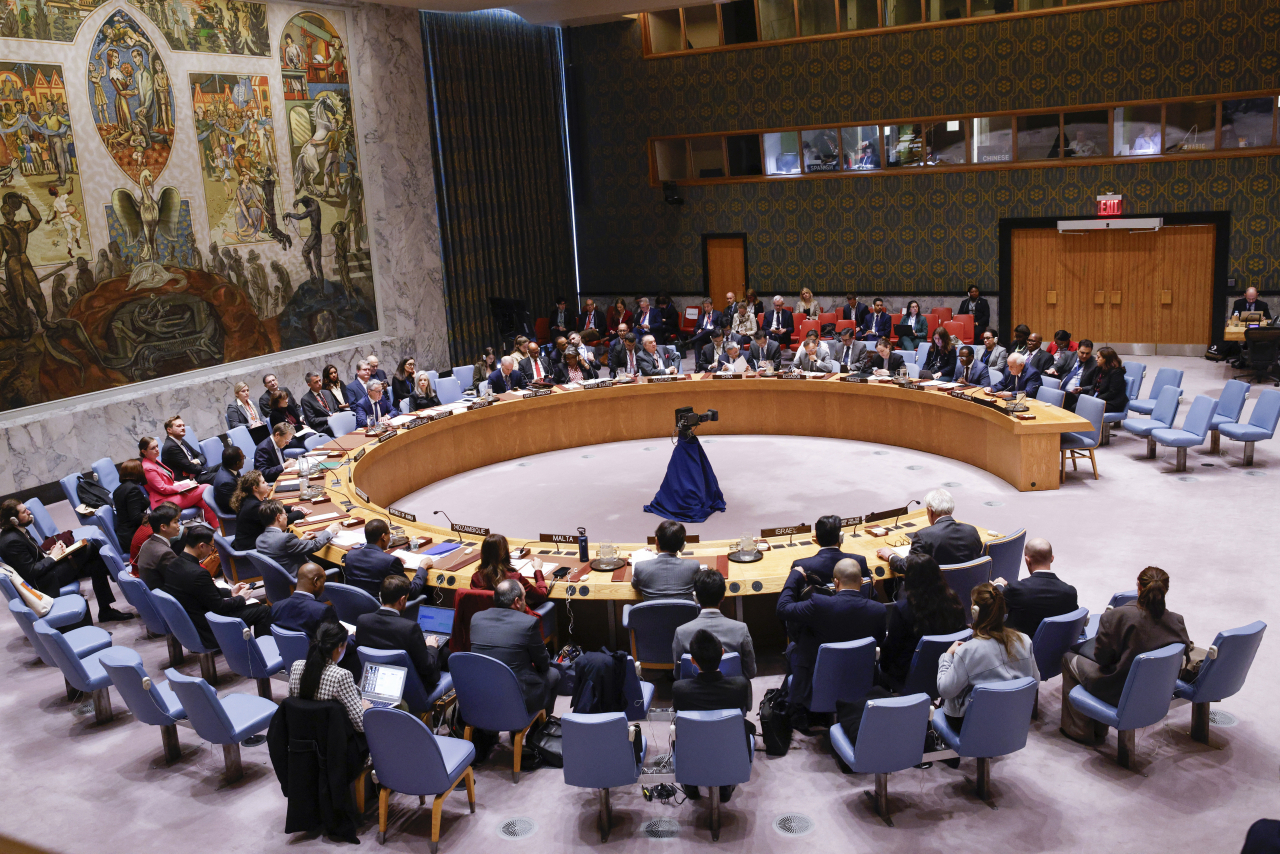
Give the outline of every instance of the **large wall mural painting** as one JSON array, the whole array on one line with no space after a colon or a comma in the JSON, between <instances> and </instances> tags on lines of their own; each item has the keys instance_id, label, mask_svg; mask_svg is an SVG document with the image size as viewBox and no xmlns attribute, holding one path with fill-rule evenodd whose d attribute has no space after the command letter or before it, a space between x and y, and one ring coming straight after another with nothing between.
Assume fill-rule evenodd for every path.
<instances>
[{"instance_id":1,"label":"large wall mural painting","mask_svg":"<svg viewBox=\"0 0 1280 854\"><path fill-rule=\"evenodd\" d=\"M76 22L64 45L53 52L34 43L26 55L0 58L0 295L0 412L377 330L377 318L342 14L278 17L271 37L265 4L232 0L129 0L102 4L88 0L9 0L8 12L0 16L0 36L16 22L19 38L42 39L46 20ZM244 55L235 73L202 71L199 53Z\"/></svg>"},{"instance_id":2,"label":"large wall mural painting","mask_svg":"<svg viewBox=\"0 0 1280 854\"><path fill-rule=\"evenodd\" d=\"M102 0L63 0L52 2L41 0L0 0L3 10L0 14L0 37L14 39L27 39L48 41L71 42L76 36L83 20L102 4Z\"/></svg>"}]
</instances>

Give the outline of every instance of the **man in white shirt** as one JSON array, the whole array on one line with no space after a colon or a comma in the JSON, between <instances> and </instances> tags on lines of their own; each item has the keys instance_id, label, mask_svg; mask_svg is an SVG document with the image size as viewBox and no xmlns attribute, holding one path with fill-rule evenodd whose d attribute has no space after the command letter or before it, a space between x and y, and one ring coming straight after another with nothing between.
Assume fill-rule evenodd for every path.
<instances>
[{"instance_id":1,"label":"man in white shirt","mask_svg":"<svg viewBox=\"0 0 1280 854\"><path fill-rule=\"evenodd\" d=\"M676 374L677 368L673 365L669 364L670 360L657 347L656 341L653 335L646 335L642 342L643 350L636 359L640 374L647 376L666 374Z\"/></svg>"}]
</instances>

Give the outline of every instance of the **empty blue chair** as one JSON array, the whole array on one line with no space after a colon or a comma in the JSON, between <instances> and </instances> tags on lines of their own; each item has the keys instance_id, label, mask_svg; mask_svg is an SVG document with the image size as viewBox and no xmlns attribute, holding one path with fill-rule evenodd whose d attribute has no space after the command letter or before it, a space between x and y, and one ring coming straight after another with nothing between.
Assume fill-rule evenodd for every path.
<instances>
[{"instance_id":1,"label":"empty blue chair","mask_svg":"<svg viewBox=\"0 0 1280 854\"><path fill-rule=\"evenodd\" d=\"M277 648L282 660L282 668L285 673L290 673L294 662L306 659L310 643L309 639L305 633L281 628L274 625L270 628L272 636L276 642Z\"/></svg>"},{"instance_id":2,"label":"empty blue chair","mask_svg":"<svg viewBox=\"0 0 1280 854\"><path fill-rule=\"evenodd\" d=\"M1195 680L1189 683L1179 679L1176 683L1175 696L1193 703L1191 738L1207 745L1209 736L1210 714L1210 703L1219 702L1237 693L1242 687L1252 664L1266 627L1265 622L1257 621L1248 625L1220 632L1211 646Z\"/></svg>"},{"instance_id":3,"label":"empty blue chair","mask_svg":"<svg viewBox=\"0 0 1280 854\"><path fill-rule=\"evenodd\" d=\"M915 365L922 366L928 362L927 356L932 346L931 342L923 342L916 347L915 354Z\"/></svg>"},{"instance_id":4,"label":"empty blue chair","mask_svg":"<svg viewBox=\"0 0 1280 854\"><path fill-rule=\"evenodd\" d=\"M1065 481L1065 467L1068 460L1072 461L1073 471L1077 469L1077 460L1087 457L1091 463L1095 479L1099 479L1094 452L1101 442L1105 413L1105 401L1090 395L1080 394L1077 399L1075 413L1090 422L1092 430L1066 433L1060 435L1061 464L1060 482Z\"/></svg>"},{"instance_id":5,"label":"empty blue chair","mask_svg":"<svg viewBox=\"0 0 1280 854\"><path fill-rule=\"evenodd\" d=\"M184 437L184 441L185 441L194 448L199 448L202 444L193 425L186 423L186 431Z\"/></svg>"},{"instance_id":6,"label":"empty blue chair","mask_svg":"<svg viewBox=\"0 0 1280 854\"><path fill-rule=\"evenodd\" d=\"M98 527L107 542L111 544L119 555L127 554L127 549L121 549L114 527L115 519L114 508L108 504L98 508L90 519L91 523Z\"/></svg>"},{"instance_id":7,"label":"empty blue chair","mask_svg":"<svg viewBox=\"0 0 1280 854\"><path fill-rule=\"evenodd\" d=\"M140 659L134 651L122 648L113 648L104 652L99 660L108 677L135 718L144 724L160 727L165 760L168 764L177 761L182 754L177 732L177 721L185 719L186 714L176 695L166 682L156 683L148 675Z\"/></svg>"},{"instance_id":8,"label":"empty blue chair","mask_svg":"<svg viewBox=\"0 0 1280 854\"><path fill-rule=\"evenodd\" d=\"M1018 580L1023 563L1026 534L1025 527L1012 534L987 542L983 550L983 555L991 558L992 563L990 573L992 579L1002 578L1010 582Z\"/></svg>"},{"instance_id":9,"label":"empty blue chair","mask_svg":"<svg viewBox=\"0 0 1280 854\"><path fill-rule=\"evenodd\" d=\"M238 551L233 547L231 542L216 531L214 537L214 544L219 557L222 573L225 578L235 583L260 577L249 558L249 551Z\"/></svg>"},{"instance_id":10,"label":"empty blue chair","mask_svg":"<svg viewBox=\"0 0 1280 854\"><path fill-rule=\"evenodd\" d=\"M1065 399L1065 393L1059 389L1042 385L1038 390L1036 396L1036 400L1060 408L1062 407Z\"/></svg>"},{"instance_id":11,"label":"empty blue chair","mask_svg":"<svg viewBox=\"0 0 1280 854\"><path fill-rule=\"evenodd\" d=\"M1131 401L1128 408L1129 412L1144 415L1151 415L1160 398L1162 391L1166 388L1177 388L1180 397L1183 371L1172 368L1160 368L1157 372L1150 393L1150 397Z\"/></svg>"},{"instance_id":12,"label":"empty blue chair","mask_svg":"<svg viewBox=\"0 0 1280 854\"><path fill-rule=\"evenodd\" d=\"M1135 380L1140 384L1145 377L1146 365L1132 360L1124 361L1123 365L1126 376L1126 380ZM1132 396L1136 397L1136 394Z\"/></svg>"},{"instance_id":13,"label":"empty blue chair","mask_svg":"<svg viewBox=\"0 0 1280 854\"><path fill-rule=\"evenodd\" d=\"M323 433L315 433L304 438L304 446L307 451L312 450L331 441L331 437Z\"/></svg>"},{"instance_id":14,"label":"empty blue chair","mask_svg":"<svg viewBox=\"0 0 1280 854\"><path fill-rule=\"evenodd\" d=\"M875 674L876 647L874 638L864 638L858 640L820 645L812 675L812 698L809 708L812 713L836 713L838 702L843 701L852 703L862 699L871 688Z\"/></svg>"},{"instance_id":15,"label":"empty blue chair","mask_svg":"<svg viewBox=\"0 0 1280 854\"><path fill-rule=\"evenodd\" d=\"M106 631L96 626L84 626L61 634L74 655L80 659L111 646L112 636ZM52 657L35 629L35 624L39 619L34 612L20 600L8 602L10 612L36 653L44 664L51 667L58 667L57 661Z\"/></svg>"},{"instance_id":16,"label":"empty blue chair","mask_svg":"<svg viewBox=\"0 0 1280 854\"><path fill-rule=\"evenodd\" d=\"M1077 644L1089 617L1088 609L1082 607L1066 614L1043 619L1032 640L1032 650L1039 674L1039 682L1045 682L1059 675L1062 668L1061 663L1063 655ZM1038 715L1038 690L1033 708L1033 716Z\"/></svg>"},{"instance_id":17,"label":"empty blue chair","mask_svg":"<svg viewBox=\"0 0 1280 854\"><path fill-rule=\"evenodd\" d=\"M565 714L561 719L563 772L566 785L599 790L598 828L602 842L607 842L611 827L610 789L636 784L648 749L641 734L634 736L641 739L640 759L638 763L629 732L629 723L624 713L615 712L599 714Z\"/></svg>"},{"instance_id":18,"label":"empty blue chair","mask_svg":"<svg viewBox=\"0 0 1280 854\"><path fill-rule=\"evenodd\" d=\"M474 385L474 365L463 365L452 367L452 377L458 381L460 386L464 391L470 388Z\"/></svg>"},{"instance_id":19,"label":"empty blue chair","mask_svg":"<svg viewBox=\"0 0 1280 854\"><path fill-rule=\"evenodd\" d=\"M403 414L409 414L410 410L411 398L403 398L398 405L400 412Z\"/></svg>"},{"instance_id":20,"label":"empty blue chair","mask_svg":"<svg viewBox=\"0 0 1280 854\"><path fill-rule=\"evenodd\" d=\"M126 564L112 544L105 544L100 547L99 555L108 570L109 574L118 584L120 576L128 574Z\"/></svg>"},{"instance_id":21,"label":"empty blue chair","mask_svg":"<svg viewBox=\"0 0 1280 854\"><path fill-rule=\"evenodd\" d=\"M966 641L972 638L972 630L966 629L955 633L944 635L923 636L917 645L908 675L901 694L926 693L934 700L939 700L937 684L937 659L956 641Z\"/></svg>"},{"instance_id":22,"label":"empty blue chair","mask_svg":"<svg viewBox=\"0 0 1280 854\"><path fill-rule=\"evenodd\" d=\"M725 653L722 657L718 670L725 676L742 676L741 659L739 653ZM681 656L678 679L693 679L700 670L690 654L686 653Z\"/></svg>"},{"instance_id":23,"label":"empty blue chair","mask_svg":"<svg viewBox=\"0 0 1280 854\"><path fill-rule=\"evenodd\" d=\"M651 683L643 681L639 678L634 657L628 656L627 661L627 669L623 689L624 698L627 703L626 715L629 721L637 721L646 719L651 706L655 690L655 686Z\"/></svg>"},{"instance_id":24,"label":"empty blue chair","mask_svg":"<svg viewBox=\"0 0 1280 854\"><path fill-rule=\"evenodd\" d=\"M362 666L372 663L403 667L407 670L403 699L413 714L425 717L429 716L435 703L443 698L455 688L452 672L442 672L436 685L429 690L423 684L407 653L403 650L380 650L367 647L358 647L357 652ZM452 656L450 656L450 665L452 670Z\"/></svg>"},{"instance_id":25,"label":"empty blue chair","mask_svg":"<svg viewBox=\"0 0 1280 854\"><path fill-rule=\"evenodd\" d=\"M684 786L709 787L711 795L711 836L718 841L720 829L720 787L737 785L749 781L753 756L753 739L745 732L743 715L739 709L711 711L681 711L675 715L672 760L676 782Z\"/></svg>"},{"instance_id":26,"label":"empty blue chair","mask_svg":"<svg viewBox=\"0 0 1280 854\"><path fill-rule=\"evenodd\" d=\"M324 595L333 606L340 621L354 625L360 616L377 611L381 607L378 601L366 591L354 586L333 582L329 582L324 586Z\"/></svg>"},{"instance_id":27,"label":"empty blue chair","mask_svg":"<svg viewBox=\"0 0 1280 854\"><path fill-rule=\"evenodd\" d=\"M257 638L241 619L207 612L205 616L216 639L229 668L238 675L256 680L259 696L272 700L271 682L270 677L283 669L283 661L273 637L268 636Z\"/></svg>"},{"instance_id":28,"label":"empty blue chair","mask_svg":"<svg viewBox=\"0 0 1280 854\"><path fill-rule=\"evenodd\" d=\"M255 550L249 550L246 555L262 579L267 599L272 603L280 601L292 595L296 579L275 560Z\"/></svg>"},{"instance_id":29,"label":"empty blue chair","mask_svg":"<svg viewBox=\"0 0 1280 854\"><path fill-rule=\"evenodd\" d=\"M1151 433L1158 429L1166 429L1171 427L1176 417L1181 391L1173 386L1168 386L1162 390L1150 418L1127 418L1120 423L1126 432L1147 438L1147 459L1154 459L1156 454L1155 444L1151 437Z\"/></svg>"},{"instance_id":30,"label":"empty blue chair","mask_svg":"<svg viewBox=\"0 0 1280 854\"><path fill-rule=\"evenodd\" d=\"M922 365L921 363L905 362L904 367L907 372L908 377L915 379L919 378Z\"/></svg>"},{"instance_id":31,"label":"empty blue chair","mask_svg":"<svg viewBox=\"0 0 1280 854\"><path fill-rule=\"evenodd\" d=\"M926 694L918 693L906 696L868 700L858 729L856 745L851 742L842 725L833 726L829 731L832 747L846 766L854 773L874 773L875 789L864 793L874 801L877 814L892 828L893 824L889 811L887 785L890 774L921 764L930 711L930 699Z\"/></svg>"},{"instance_id":32,"label":"empty blue chair","mask_svg":"<svg viewBox=\"0 0 1280 854\"><path fill-rule=\"evenodd\" d=\"M1128 376L1126 380L1126 408L1118 412L1106 412L1104 406L1102 437L1100 445L1105 446L1110 444L1111 424L1121 422L1128 417L1128 402L1137 398L1142 380L1140 376ZM1125 363L1127 368L1129 363Z\"/></svg>"},{"instance_id":33,"label":"empty blue chair","mask_svg":"<svg viewBox=\"0 0 1280 854\"><path fill-rule=\"evenodd\" d=\"M519 683L513 671L503 663L494 658L476 653L455 653L449 656L449 665L460 713L466 724L463 737L470 742L473 728L514 733L513 783L519 782L523 741L528 730L534 723L546 719L545 711L541 708L532 713L527 712Z\"/></svg>"},{"instance_id":34,"label":"empty blue chair","mask_svg":"<svg viewBox=\"0 0 1280 854\"><path fill-rule=\"evenodd\" d=\"M87 602L80 594L64 592L55 598L50 610L42 619L53 628L61 628L78 625L87 621ZM23 600L8 573L0 572L0 588L8 601L23 604Z\"/></svg>"},{"instance_id":35,"label":"empty blue chair","mask_svg":"<svg viewBox=\"0 0 1280 854\"><path fill-rule=\"evenodd\" d=\"M216 499L214 485L206 484L202 488L204 502L213 509L221 525L223 534L233 535L237 516L227 508L223 508Z\"/></svg>"},{"instance_id":36,"label":"empty blue chair","mask_svg":"<svg viewBox=\"0 0 1280 854\"><path fill-rule=\"evenodd\" d=\"M240 425L230 429L227 434L228 440L245 454L246 468L251 467L256 449L256 445L247 426Z\"/></svg>"},{"instance_id":37,"label":"empty blue chair","mask_svg":"<svg viewBox=\"0 0 1280 854\"><path fill-rule=\"evenodd\" d=\"M1174 643L1136 657L1128 674L1119 704L1113 706L1095 697L1082 685L1075 686L1066 699L1080 712L1090 718L1118 730L1117 762L1122 766L1131 769L1131 755L1135 748L1137 729L1159 723L1168 713L1183 660L1184 644Z\"/></svg>"},{"instance_id":38,"label":"empty blue chair","mask_svg":"<svg viewBox=\"0 0 1280 854\"><path fill-rule=\"evenodd\" d=\"M1061 390L1061 381L1059 378L1046 376L1042 375L1041 381L1042 383L1042 388L1046 388L1050 390Z\"/></svg>"},{"instance_id":39,"label":"empty blue chair","mask_svg":"<svg viewBox=\"0 0 1280 854\"><path fill-rule=\"evenodd\" d=\"M1176 448L1177 455L1175 471L1182 472L1186 470L1187 448L1202 445L1210 430L1212 418L1217 406L1217 400L1204 395L1198 395L1194 400L1181 429L1167 428L1153 430L1150 435L1150 440L1160 445Z\"/></svg>"},{"instance_id":40,"label":"empty blue chair","mask_svg":"<svg viewBox=\"0 0 1280 854\"><path fill-rule=\"evenodd\" d=\"M200 452L206 469L213 469L221 465L223 452L226 446L220 437L215 436L205 439L199 443ZM246 458L246 461L252 464L251 458Z\"/></svg>"},{"instance_id":41,"label":"empty blue chair","mask_svg":"<svg viewBox=\"0 0 1280 854\"><path fill-rule=\"evenodd\" d=\"M196 655L199 663L202 677L210 683L217 683L216 656L218 649L205 648L190 617L180 603L169 594L159 589L151 591L152 600L176 642Z\"/></svg>"},{"instance_id":42,"label":"empty blue chair","mask_svg":"<svg viewBox=\"0 0 1280 854\"><path fill-rule=\"evenodd\" d=\"M1259 395L1247 423L1223 424L1218 425L1218 432L1232 440L1244 442L1244 465L1249 466L1253 465L1255 443L1273 438L1280 420L1280 391L1273 389L1266 389Z\"/></svg>"},{"instance_id":43,"label":"empty blue chair","mask_svg":"<svg viewBox=\"0 0 1280 854\"><path fill-rule=\"evenodd\" d=\"M461 400L463 396L463 390L458 380L452 377L440 378L436 385L437 395L442 404L450 404Z\"/></svg>"},{"instance_id":44,"label":"empty blue chair","mask_svg":"<svg viewBox=\"0 0 1280 854\"><path fill-rule=\"evenodd\" d=\"M90 653L81 659L68 640L43 620L35 620L34 629L48 654L62 673L68 685L76 690L92 696L96 722L103 723L110 721L113 716L108 689L110 681L100 662L101 656L106 652L106 648Z\"/></svg>"},{"instance_id":45,"label":"empty blue chair","mask_svg":"<svg viewBox=\"0 0 1280 854\"><path fill-rule=\"evenodd\" d=\"M475 756L474 746L465 740L434 735L424 723L408 713L392 708L371 708L364 712L364 727L374 770L380 783L379 806L379 842L384 844L388 825L389 797L393 793L433 797L430 850L434 854L438 851L442 806L445 799L461 781L465 783L470 812L475 813L475 788L471 763Z\"/></svg>"},{"instance_id":46,"label":"empty blue chair","mask_svg":"<svg viewBox=\"0 0 1280 854\"><path fill-rule=\"evenodd\" d=\"M701 608L692 600L656 599L634 605L624 605L622 622L623 628L629 631L632 657L644 667L659 669L674 669L671 653L676 627L697 618Z\"/></svg>"},{"instance_id":47,"label":"empty blue chair","mask_svg":"<svg viewBox=\"0 0 1280 854\"><path fill-rule=\"evenodd\" d=\"M990 759L1020 750L1025 746L1038 684L1031 676L1003 682L985 683L974 686L959 734L951 728L942 709L935 710L932 727L945 743L961 757L977 758L978 764L975 786L977 795L983 801L990 801Z\"/></svg>"},{"instance_id":48,"label":"empty blue chair","mask_svg":"<svg viewBox=\"0 0 1280 854\"><path fill-rule=\"evenodd\" d=\"M916 352L907 350L893 350L894 354L902 357L904 364L912 363L916 363Z\"/></svg>"},{"instance_id":49,"label":"empty blue chair","mask_svg":"<svg viewBox=\"0 0 1280 854\"><path fill-rule=\"evenodd\" d=\"M86 515L79 512L77 508L81 504L77 490L80 474L79 472L70 474L59 479L59 483L66 498L81 527L92 525L92 515Z\"/></svg>"},{"instance_id":50,"label":"empty blue chair","mask_svg":"<svg viewBox=\"0 0 1280 854\"><path fill-rule=\"evenodd\" d=\"M349 411L344 411L333 414L330 418L328 423L332 430L334 435L338 437L346 435L354 431L357 426L357 416L353 413Z\"/></svg>"},{"instance_id":51,"label":"empty blue chair","mask_svg":"<svg viewBox=\"0 0 1280 854\"><path fill-rule=\"evenodd\" d=\"M941 567L943 577L959 598L968 616L971 605L971 592L974 587L991 580L992 561L990 557L981 557L975 560L963 564L947 565Z\"/></svg>"},{"instance_id":52,"label":"empty blue chair","mask_svg":"<svg viewBox=\"0 0 1280 854\"><path fill-rule=\"evenodd\" d=\"M40 536L47 539L63 532L57 526L48 510L38 498L32 497L23 502L33 517L33 526ZM72 530L72 535L76 540L85 539L92 539L105 543L107 540L96 524L85 523Z\"/></svg>"},{"instance_id":53,"label":"empty blue chair","mask_svg":"<svg viewBox=\"0 0 1280 854\"><path fill-rule=\"evenodd\" d=\"M203 740L223 746L225 778L226 783L234 783L243 776L240 748L240 743L250 737L266 730L277 708L273 701L245 693L231 693L220 699L213 688L202 678L185 676L175 669L169 667L165 672L169 685L181 704L193 728Z\"/></svg>"},{"instance_id":54,"label":"empty blue chair","mask_svg":"<svg viewBox=\"0 0 1280 854\"><path fill-rule=\"evenodd\" d=\"M128 573L124 573L117 579L117 583L124 597L139 615L146 629L151 635L171 637L168 627L155 604L150 591L142 580ZM175 665L181 663L181 655L177 661L170 661ZM178 652L182 653L179 645Z\"/></svg>"},{"instance_id":55,"label":"empty blue chair","mask_svg":"<svg viewBox=\"0 0 1280 854\"><path fill-rule=\"evenodd\" d=\"M1223 389L1218 399L1218 405L1211 421L1211 441L1210 452L1217 454L1220 449L1220 435L1217 429L1223 424L1238 422L1251 387L1249 383L1238 380L1228 380Z\"/></svg>"},{"instance_id":56,"label":"empty blue chair","mask_svg":"<svg viewBox=\"0 0 1280 854\"><path fill-rule=\"evenodd\" d=\"M91 467L99 482L113 496L115 491L120 485L120 481L117 468L113 460L107 456L94 462Z\"/></svg>"},{"instance_id":57,"label":"empty blue chair","mask_svg":"<svg viewBox=\"0 0 1280 854\"><path fill-rule=\"evenodd\" d=\"M988 368L990 383L992 387L999 385L1004 377L1004 373L994 368Z\"/></svg>"}]
</instances>

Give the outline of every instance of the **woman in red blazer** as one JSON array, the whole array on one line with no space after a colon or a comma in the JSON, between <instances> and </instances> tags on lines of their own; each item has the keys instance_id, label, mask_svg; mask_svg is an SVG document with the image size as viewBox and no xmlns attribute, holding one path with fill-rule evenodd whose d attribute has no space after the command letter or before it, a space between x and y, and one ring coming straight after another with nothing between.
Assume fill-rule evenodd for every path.
<instances>
[{"instance_id":1,"label":"woman in red blazer","mask_svg":"<svg viewBox=\"0 0 1280 854\"><path fill-rule=\"evenodd\" d=\"M606 316L607 325L611 338L616 338L619 324L626 323L630 329L634 318L632 312L627 310L625 299L620 296L607 311Z\"/></svg>"},{"instance_id":2,"label":"woman in red blazer","mask_svg":"<svg viewBox=\"0 0 1280 854\"><path fill-rule=\"evenodd\" d=\"M199 486L184 492L176 486L173 472L159 460L160 446L155 437L145 437L139 441L140 457L144 471L151 509L166 501L172 502L182 509L197 508L202 510L208 524L216 530L221 530L216 512L203 501L203 489Z\"/></svg>"}]
</instances>

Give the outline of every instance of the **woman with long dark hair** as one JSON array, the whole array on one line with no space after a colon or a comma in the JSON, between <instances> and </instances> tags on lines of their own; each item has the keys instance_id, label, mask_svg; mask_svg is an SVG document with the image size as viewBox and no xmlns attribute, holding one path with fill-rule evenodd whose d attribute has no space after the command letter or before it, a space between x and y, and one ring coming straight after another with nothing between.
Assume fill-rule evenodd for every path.
<instances>
[{"instance_id":1,"label":"woman with long dark hair","mask_svg":"<svg viewBox=\"0 0 1280 854\"><path fill-rule=\"evenodd\" d=\"M346 411L350 409L350 404L345 399L345 387L341 380L337 367L332 364L326 364L322 372L322 389L330 391L338 402L340 410Z\"/></svg>"},{"instance_id":2,"label":"woman with long dark hair","mask_svg":"<svg viewBox=\"0 0 1280 854\"><path fill-rule=\"evenodd\" d=\"M139 459L129 459L122 463L119 470L120 484L111 496L115 514L115 533L121 549L128 550L138 529L147 521L150 508L150 502L144 487L145 477L143 466Z\"/></svg>"},{"instance_id":3,"label":"woman with long dark hair","mask_svg":"<svg viewBox=\"0 0 1280 854\"><path fill-rule=\"evenodd\" d=\"M1106 404L1105 412L1123 412L1127 409L1129 401L1126 386L1126 376L1122 361L1114 349L1105 345L1097 352L1098 369L1091 391L1092 396L1102 399Z\"/></svg>"},{"instance_id":4,"label":"woman with long dark hair","mask_svg":"<svg viewBox=\"0 0 1280 854\"><path fill-rule=\"evenodd\" d=\"M625 323L630 331L634 318L633 314L626 306L626 300L622 297L617 297L606 313L606 321L611 339L617 337L619 323Z\"/></svg>"},{"instance_id":5,"label":"woman with long dark hair","mask_svg":"<svg viewBox=\"0 0 1280 854\"><path fill-rule=\"evenodd\" d=\"M352 673L338 664L346 652L348 631L338 622L327 621L320 624L310 645L306 659L293 662L289 678L289 696L316 701L338 700L344 707L350 721L357 733L363 733L363 705L361 692L355 683Z\"/></svg>"},{"instance_id":6,"label":"woman with long dark hair","mask_svg":"<svg viewBox=\"0 0 1280 854\"><path fill-rule=\"evenodd\" d=\"M548 588L540 569L535 574L535 579L532 583L518 572L513 566L508 542L504 535L490 533L482 542L479 568L471 575L471 589L495 590L502 581L509 579L518 579L524 589L526 604L529 609L535 608L547 601Z\"/></svg>"},{"instance_id":7,"label":"woman with long dark hair","mask_svg":"<svg viewBox=\"0 0 1280 854\"><path fill-rule=\"evenodd\" d=\"M932 337L932 345L928 353L925 364L922 370L930 372L936 378L949 378L954 375L957 359L957 351L950 333L940 325L935 330Z\"/></svg>"},{"instance_id":8,"label":"woman with long dark hair","mask_svg":"<svg viewBox=\"0 0 1280 854\"><path fill-rule=\"evenodd\" d=\"M879 660L881 681L893 690L900 690L907 678L916 647L923 636L950 634L964 629L966 622L964 608L959 598L946 582L939 566L931 555L907 555L902 562L903 586L896 600L887 610L887 632Z\"/></svg>"},{"instance_id":9,"label":"woman with long dark hair","mask_svg":"<svg viewBox=\"0 0 1280 854\"><path fill-rule=\"evenodd\" d=\"M479 384L488 380L489 375L498 368L498 361L493 347L485 347L475 365L473 373L474 384L472 389L478 389Z\"/></svg>"},{"instance_id":10,"label":"woman with long dark hair","mask_svg":"<svg viewBox=\"0 0 1280 854\"><path fill-rule=\"evenodd\" d=\"M392 394L396 402L409 398L415 387L416 361L412 356L401 359L391 379Z\"/></svg>"},{"instance_id":11,"label":"woman with long dark hair","mask_svg":"<svg viewBox=\"0 0 1280 854\"><path fill-rule=\"evenodd\" d=\"M912 351L916 350L920 342L928 336L928 325L927 318L922 314L918 301L912 299L908 304L900 323L911 327L912 334L901 336L899 342L901 349Z\"/></svg>"},{"instance_id":12,"label":"woman with long dark hair","mask_svg":"<svg viewBox=\"0 0 1280 854\"><path fill-rule=\"evenodd\" d=\"M1024 634L1004 625L1006 607L1001 589L988 582L979 585L972 590L973 640L957 641L939 657L937 677L939 694L943 701L943 712L954 731L959 733L974 687L985 683L1002 682L1028 676L1039 679L1039 672L1032 654L1031 639Z\"/></svg>"}]
</instances>

